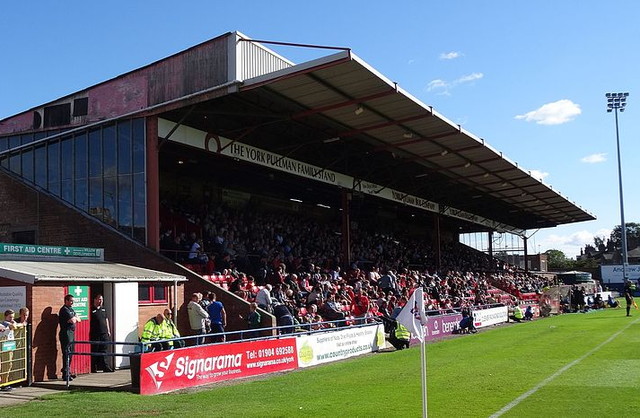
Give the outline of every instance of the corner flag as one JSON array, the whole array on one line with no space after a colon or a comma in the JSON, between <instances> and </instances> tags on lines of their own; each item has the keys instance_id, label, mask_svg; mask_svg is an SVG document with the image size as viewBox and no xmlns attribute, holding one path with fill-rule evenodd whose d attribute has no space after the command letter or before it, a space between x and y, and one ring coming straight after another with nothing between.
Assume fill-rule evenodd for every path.
<instances>
[{"instance_id":1,"label":"corner flag","mask_svg":"<svg viewBox=\"0 0 640 418\"><path fill-rule=\"evenodd\" d=\"M406 328L414 336L422 342L424 341L424 326L427 322L425 311L422 287L417 287L413 293L407 303L402 309L396 318L396 320Z\"/></svg>"}]
</instances>

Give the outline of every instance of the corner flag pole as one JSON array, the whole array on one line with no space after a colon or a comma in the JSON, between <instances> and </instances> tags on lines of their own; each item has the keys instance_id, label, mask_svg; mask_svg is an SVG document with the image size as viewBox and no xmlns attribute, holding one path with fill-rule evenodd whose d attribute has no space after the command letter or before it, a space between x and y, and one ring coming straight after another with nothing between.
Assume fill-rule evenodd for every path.
<instances>
[{"instance_id":1,"label":"corner flag pole","mask_svg":"<svg viewBox=\"0 0 640 418\"><path fill-rule=\"evenodd\" d=\"M423 418L428 418L427 395L427 377L426 370L427 364L426 353L425 338L423 338L421 344L421 362L422 384L422 397L423 409L422 414Z\"/></svg>"}]
</instances>

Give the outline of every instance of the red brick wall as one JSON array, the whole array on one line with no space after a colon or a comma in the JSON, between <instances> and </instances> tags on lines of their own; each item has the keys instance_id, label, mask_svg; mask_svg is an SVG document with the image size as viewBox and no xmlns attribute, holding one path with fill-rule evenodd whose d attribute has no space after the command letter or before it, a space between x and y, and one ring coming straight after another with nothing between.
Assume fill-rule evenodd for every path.
<instances>
[{"instance_id":1,"label":"red brick wall","mask_svg":"<svg viewBox=\"0 0 640 418\"><path fill-rule=\"evenodd\" d=\"M52 379L60 376L60 372L62 365L62 355L58 339L58 313L64 302L65 291L64 284L55 284L51 285L40 285L32 286L31 312L32 322L33 381L40 381Z\"/></svg>"}]
</instances>

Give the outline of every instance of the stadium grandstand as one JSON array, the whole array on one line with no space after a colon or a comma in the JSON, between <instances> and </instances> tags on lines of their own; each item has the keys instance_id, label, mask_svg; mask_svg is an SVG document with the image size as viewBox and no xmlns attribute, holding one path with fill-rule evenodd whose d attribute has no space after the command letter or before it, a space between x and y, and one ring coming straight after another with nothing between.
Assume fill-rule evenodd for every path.
<instances>
[{"instance_id":1,"label":"stadium grandstand","mask_svg":"<svg viewBox=\"0 0 640 418\"><path fill-rule=\"evenodd\" d=\"M57 323L35 306L57 307L71 285L87 285L91 294L103 293L115 325L127 330L126 338L136 342L146 321L165 307L176 310L180 332L190 334L186 306L192 293L215 292L227 311L227 332L246 329L245 315L261 290L270 287L272 299L286 306L301 325L341 319L348 326L363 317L389 317L416 286L424 286L427 308L435 315L465 308L526 300L554 281L496 260L490 245L486 254L459 243L460 233L511 233L524 241L525 260L527 231L594 219L592 215L531 175L486 142L461 128L383 76L348 49L255 40L233 31L153 63L0 121L0 242L28 245L104 248L104 261L165 273L137 282L135 302L111 285L113 274L90 280L68 273L65 286L51 286L47 302L36 304L36 290L28 290L34 333ZM329 54L297 65L270 49L270 45L316 48ZM0 259L0 286L15 286L20 280ZM280 324L269 308L261 311L263 328ZM54 345L40 349L37 355L61 362ZM360 291L371 301L364 315L354 301ZM47 379L45 371L35 371L37 380Z\"/></svg>"}]
</instances>

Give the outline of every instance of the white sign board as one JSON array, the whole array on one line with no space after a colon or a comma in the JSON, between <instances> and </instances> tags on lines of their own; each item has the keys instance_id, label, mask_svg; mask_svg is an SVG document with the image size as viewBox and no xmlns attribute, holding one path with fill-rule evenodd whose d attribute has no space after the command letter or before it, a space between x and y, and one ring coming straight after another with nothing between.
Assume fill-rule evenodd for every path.
<instances>
[{"instance_id":1,"label":"white sign board","mask_svg":"<svg viewBox=\"0 0 640 418\"><path fill-rule=\"evenodd\" d=\"M486 309L481 309L473 311L474 325L478 328L497 324L509 321L508 320L508 309L505 305L501 307L492 308Z\"/></svg>"},{"instance_id":2,"label":"white sign board","mask_svg":"<svg viewBox=\"0 0 640 418\"><path fill-rule=\"evenodd\" d=\"M26 286L11 286L9 287L0 287L0 312L3 313L10 308L16 312L16 318L18 315L19 309L26 306Z\"/></svg>"},{"instance_id":3,"label":"white sign board","mask_svg":"<svg viewBox=\"0 0 640 418\"><path fill-rule=\"evenodd\" d=\"M601 276L604 284L617 283L624 283L623 269L623 265L601 265ZM640 265L629 265L627 268L628 278L631 280L636 280L640 278Z\"/></svg>"},{"instance_id":4,"label":"white sign board","mask_svg":"<svg viewBox=\"0 0 640 418\"><path fill-rule=\"evenodd\" d=\"M342 330L334 330L307 335L302 335L297 337L298 356L298 363L299 367L307 367L335 361L376 351L384 347L385 340L383 328L380 324Z\"/></svg>"}]
</instances>

